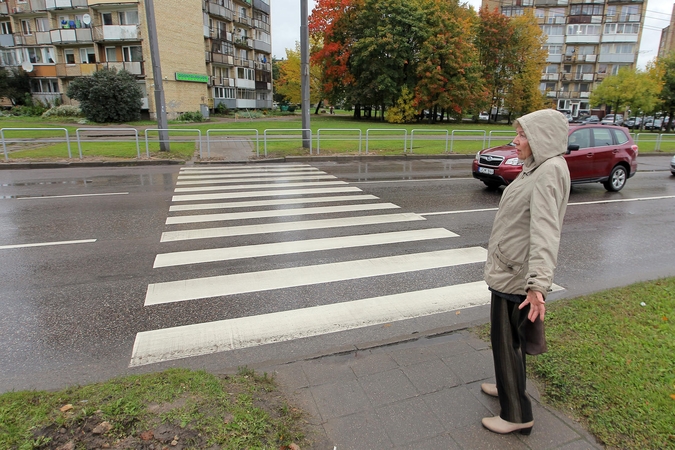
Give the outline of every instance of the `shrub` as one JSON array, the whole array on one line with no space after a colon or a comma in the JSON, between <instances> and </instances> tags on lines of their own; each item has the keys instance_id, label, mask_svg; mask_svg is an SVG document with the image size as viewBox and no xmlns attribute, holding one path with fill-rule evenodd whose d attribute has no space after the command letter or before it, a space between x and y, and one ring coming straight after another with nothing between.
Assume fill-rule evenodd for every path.
<instances>
[{"instance_id":1,"label":"shrub","mask_svg":"<svg viewBox=\"0 0 675 450\"><path fill-rule=\"evenodd\" d=\"M227 106L223 103L219 103L216 107L214 111L217 114L221 115L225 115L229 114L229 110Z\"/></svg>"},{"instance_id":2,"label":"shrub","mask_svg":"<svg viewBox=\"0 0 675 450\"><path fill-rule=\"evenodd\" d=\"M59 105L51 108L43 113L42 117L46 118L51 117L82 117L83 115L82 111L79 107L71 105Z\"/></svg>"},{"instance_id":3,"label":"shrub","mask_svg":"<svg viewBox=\"0 0 675 450\"><path fill-rule=\"evenodd\" d=\"M204 119L203 115L199 112L183 112L185 113L181 113L178 117L178 120L184 122L200 122L204 121Z\"/></svg>"},{"instance_id":4,"label":"shrub","mask_svg":"<svg viewBox=\"0 0 675 450\"><path fill-rule=\"evenodd\" d=\"M79 101L81 109L87 119L91 121L100 123L111 122L121 123L140 119L140 112L143 94L134 76L124 70L118 72L114 69L104 69L95 72L92 76L75 78L70 84L66 93L69 97Z\"/></svg>"},{"instance_id":5,"label":"shrub","mask_svg":"<svg viewBox=\"0 0 675 450\"><path fill-rule=\"evenodd\" d=\"M416 117L416 113L414 105L413 94L405 87L403 87L401 94L395 104L391 107L389 109L386 114L386 121L390 123L409 123L414 121Z\"/></svg>"}]
</instances>

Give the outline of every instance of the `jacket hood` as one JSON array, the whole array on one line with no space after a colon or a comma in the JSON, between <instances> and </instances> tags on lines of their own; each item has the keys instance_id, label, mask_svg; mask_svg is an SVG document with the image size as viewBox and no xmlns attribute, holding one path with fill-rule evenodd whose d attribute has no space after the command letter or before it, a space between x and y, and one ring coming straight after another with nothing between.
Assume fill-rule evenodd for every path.
<instances>
[{"instance_id":1,"label":"jacket hood","mask_svg":"<svg viewBox=\"0 0 675 450\"><path fill-rule=\"evenodd\" d=\"M525 171L533 170L546 160L565 153L568 146L568 135L569 125L566 117L561 113L555 110L549 109L534 112L523 116L519 118L514 122L514 126L521 126L528 140L532 153L532 157L526 160L523 167Z\"/></svg>"}]
</instances>

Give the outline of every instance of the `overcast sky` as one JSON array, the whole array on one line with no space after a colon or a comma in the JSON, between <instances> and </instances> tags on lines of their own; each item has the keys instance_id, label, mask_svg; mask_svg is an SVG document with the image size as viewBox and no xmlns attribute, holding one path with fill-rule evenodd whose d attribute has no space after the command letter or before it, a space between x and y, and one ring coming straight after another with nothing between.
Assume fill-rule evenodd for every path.
<instances>
[{"instance_id":1,"label":"overcast sky","mask_svg":"<svg viewBox=\"0 0 675 450\"><path fill-rule=\"evenodd\" d=\"M296 41L300 41L300 0L271 0L272 32L272 55L281 59L285 58L285 48L294 49ZM644 29L642 35L640 52L638 58L638 66L643 69L646 63L656 57L662 28L668 26L670 22L670 17L674 4L673 0L648 0L647 11ZM481 2L480 0L469 0L468 3L478 8ZM313 8L316 0L309 0L309 10Z\"/></svg>"}]
</instances>

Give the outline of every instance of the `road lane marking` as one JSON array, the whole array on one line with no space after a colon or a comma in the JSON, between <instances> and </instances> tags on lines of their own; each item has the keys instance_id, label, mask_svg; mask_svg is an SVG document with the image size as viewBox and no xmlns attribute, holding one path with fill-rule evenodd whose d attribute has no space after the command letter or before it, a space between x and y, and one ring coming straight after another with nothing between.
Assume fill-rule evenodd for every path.
<instances>
[{"instance_id":1,"label":"road lane marking","mask_svg":"<svg viewBox=\"0 0 675 450\"><path fill-rule=\"evenodd\" d=\"M276 189L280 189L294 187L317 186L347 185L348 183L341 181L328 181L306 182L282 183L275 183L271 180L273 182L262 184L249 185L217 186L191 187L187 188L175 188L173 192L178 193L208 191L240 190L243 189L267 189L271 188Z\"/></svg>"},{"instance_id":2,"label":"road lane marking","mask_svg":"<svg viewBox=\"0 0 675 450\"><path fill-rule=\"evenodd\" d=\"M277 196L299 195L318 194L343 193L350 192L363 192L359 188L351 186L343 187L321 188L295 189L266 191L236 192L231 192L208 194L199 194L175 195L171 198L173 202L226 199L247 198Z\"/></svg>"},{"instance_id":3,"label":"road lane marking","mask_svg":"<svg viewBox=\"0 0 675 450\"><path fill-rule=\"evenodd\" d=\"M78 194L68 195L48 196L26 197L18 197L17 200L34 199L44 199L63 198L80 197L103 196L124 195L128 195L130 192L120 192L118 193L109 193L87 194Z\"/></svg>"},{"instance_id":4,"label":"road lane marking","mask_svg":"<svg viewBox=\"0 0 675 450\"><path fill-rule=\"evenodd\" d=\"M420 230L412 230L361 235L354 235L326 238L301 240L242 246L167 253L157 255L153 267L155 268L239 259L309 252L390 244L457 237L458 235L443 228L431 228Z\"/></svg>"},{"instance_id":5,"label":"road lane marking","mask_svg":"<svg viewBox=\"0 0 675 450\"><path fill-rule=\"evenodd\" d=\"M309 197L286 199L262 200L217 203L180 205L174 205L169 208L169 212L184 211L188 211L214 209L245 208L268 206L295 205L299 204L318 203L330 202L353 201L378 200L379 198L373 195L346 195L342 196Z\"/></svg>"},{"instance_id":6,"label":"road lane marking","mask_svg":"<svg viewBox=\"0 0 675 450\"><path fill-rule=\"evenodd\" d=\"M261 291L311 285L432 269L482 262L486 260L487 251L482 246L456 249L410 254L298 267L217 276L158 283L148 285L145 302L145 306Z\"/></svg>"},{"instance_id":7,"label":"road lane marking","mask_svg":"<svg viewBox=\"0 0 675 450\"><path fill-rule=\"evenodd\" d=\"M167 225L220 221L283 217L302 215L328 214L333 213L365 211L370 211L388 209L397 209L401 207L391 203L371 203L367 204L355 204L335 206L298 208L267 210L261 210L241 212L179 216L169 217L165 220Z\"/></svg>"},{"instance_id":8,"label":"road lane marking","mask_svg":"<svg viewBox=\"0 0 675 450\"><path fill-rule=\"evenodd\" d=\"M392 223L427 220L419 215L412 213L399 213L397 214L388 214L328 219L313 220L239 226L175 231L162 233L161 242L181 241L185 240L239 236L296 231L314 230L355 226L362 226Z\"/></svg>"},{"instance_id":9,"label":"road lane marking","mask_svg":"<svg viewBox=\"0 0 675 450\"><path fill-rule=\"evenodd\" d=\"M671 199L675 198L675 195L671 196L667 196L647 197L627 199L616 199L595 201L583 202L574 202L568 203L568 206L578 206L598 204L615 203L642 201L651 201L656 200ZM422 216L456 214L479 212L498 211L498 208L486 208L484 209L463 210L453 211L447 211L423 213L417 213Z\"/></svg>"},{"instance_id":10,"label":"road lane marking","mask_svg":"<svg viewBox=\"0 0 675 450\"><path fill-rule=\"evenodd\" d=\"M230 183L255 182L270 182L274 183L292 181L317 181L337 178L335 176L326 174L327 175L314 175L292 176L277 177L273 179L270 179L262 177L242 178L226 179L208 179L193 181L194 180L183 181L179 179L176 184L181 186L192 185L218 184L218 185Z\"/></svg>"},{"instance_id":11,"label":"road lane marking","mask_svg":"<svg viewBox=\"0 0 675 450\"><path fill-rule=\"evenodd\" d=\"M61 241L37 243L9 245L0 246L0 250L7 249L11 249L31 247L53 246L56 245L65 245L87 243L92 243L97 241L97 239L88 239L84 240Z\"/></svg>"}]
</instances>

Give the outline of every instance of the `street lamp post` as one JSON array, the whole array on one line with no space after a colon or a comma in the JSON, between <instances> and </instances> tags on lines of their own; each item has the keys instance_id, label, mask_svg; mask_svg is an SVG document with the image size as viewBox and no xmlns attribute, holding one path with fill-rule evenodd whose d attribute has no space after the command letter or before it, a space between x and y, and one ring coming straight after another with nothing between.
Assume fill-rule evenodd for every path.
<instances>
[{"instance_id":1,"label":"street lamp post","mask_svg":"<svg viewBox=\"0 0 675 450\"><path fill-rule=\"evenodd\" d=\"M308 21L308 0L301 0L301 77L301 96L303 148L310 148L310 144L311 134L309 130L310 126L310 115L309 111L310 105L309 65L309 44Z\"/></svg>"},{"instance_id":2,"label":"street lamp post","mask_svg":"<svg viewBox=\"0 0 675 450\"><path fill-rule=\"evenodd\" d=\"M160 151L170 151L170 146L168 132L168 125L166 109L162 80L159 49L157 39L157 31L153 0L145 0L145 4L148 32L148 38L152 63L156 112L159 132L159 139Z\"/></svg>"}]
</instances>

